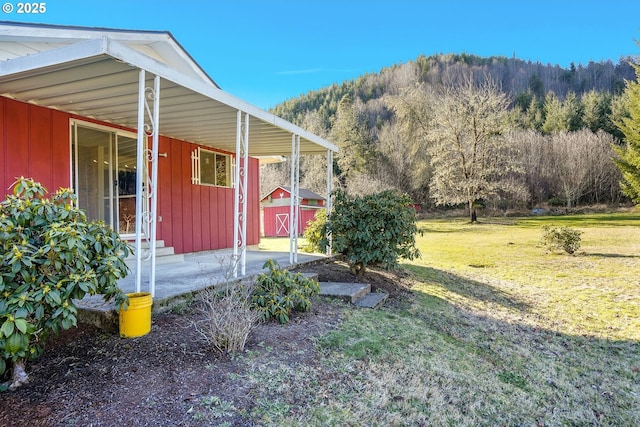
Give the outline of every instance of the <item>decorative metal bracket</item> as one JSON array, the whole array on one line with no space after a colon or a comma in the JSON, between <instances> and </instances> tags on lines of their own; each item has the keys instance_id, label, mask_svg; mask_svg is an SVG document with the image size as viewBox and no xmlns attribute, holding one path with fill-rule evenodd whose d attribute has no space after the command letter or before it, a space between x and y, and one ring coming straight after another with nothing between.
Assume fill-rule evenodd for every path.
<instances>
[{"instance_id":1,"label":"decorative metal bracket","mask_svg":"<svg viewBox=\"0 0 640 427\"><path fill-rule=\"evenodd\" d=\"M159 102L160 76L154 76L154 87L146 86L145 70L140 70L139 83L138 106L137 178L136 207L136 240L135 244L136 266L136 292L141 292L141 268L142 260L151 261L150 292L153 296L155 292L155 248L157 225L156 221L157 215L157 170L159 134L158 130L159 122ZM142 248L142 236L148 244L146 248ZM151 148L146 146L150 136L152 140Z\"/></svg>"},{"instance_id":2,"label":"decorative metal bracket","mask_svg":"<svg viewBox=\"0 0 640 427\"><path fill-rule=\"evenodd\" d=\"M300 136L292 133L291 173L290 213L290 222L289 226L290 240L290 264L296 264L298 261L298 243L299 221L300 204L299 193L299 174L300 152Z\"/></svg>"},{"instance_id":3,"label":"decorative metal bracket","mask_svg":"<svg viewBox=\"0 0 640 427\"><path fill-rule=\"evenodd\" d=\"M246 273L246 229L247 207L247 193L248 159L249 119L249 114L238 111L237 118L236 152L234 178L234 236L235 242L233 255L234 265L234 269L233 273L234 277L238 277L238 267L240 267L240 272L243 277Z\"/></svg>"}]
</instances>

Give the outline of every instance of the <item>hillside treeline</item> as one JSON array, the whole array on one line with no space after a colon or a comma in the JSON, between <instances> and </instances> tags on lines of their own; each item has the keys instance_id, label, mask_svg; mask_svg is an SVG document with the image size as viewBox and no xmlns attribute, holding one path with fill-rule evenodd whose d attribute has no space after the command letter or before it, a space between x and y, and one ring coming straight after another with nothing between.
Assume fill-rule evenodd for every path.
<instances>
[{"instance_id":1,"label":"hillside treeline","mask_svg":"<svg viewBox=\"0 0 640 427\"><path fill-rule=\"evenodd\" d=\"M547 204L570 206L598 203L618 203L625 200L619 190L620 176L612 160L611 144L620 144L623 137L615 123L628 115L628 102L624 92L626 80L636 80L630 58L621 58L619 63L601 62L564 68L502 57L485 58L463 54L421 56L414 61L394 66L288 100L272 109L274 113L336 143L341 150L334 160L335 184L355 194L365 194L387 189L396 189L409 194L415 202L429 207L436 204L434 167L442 163L433 147L445 140L438 135L439 124L432 120L438 107L453 88L469 85L480 87L488 83L505 97L500 107L506 113L499 115L504 123L497 128L509 149L509 179L519 184L510 187L518 191L496 191L482 201L498 208L531 207ZM301 186L321 193L325 191L326 165L317 158L303 159L301 169ZM263 192L288 181L288 164L265 167L262 173ZM447 150L447 145L439 144L440 150Z\"/></svg>"}]
</instances>

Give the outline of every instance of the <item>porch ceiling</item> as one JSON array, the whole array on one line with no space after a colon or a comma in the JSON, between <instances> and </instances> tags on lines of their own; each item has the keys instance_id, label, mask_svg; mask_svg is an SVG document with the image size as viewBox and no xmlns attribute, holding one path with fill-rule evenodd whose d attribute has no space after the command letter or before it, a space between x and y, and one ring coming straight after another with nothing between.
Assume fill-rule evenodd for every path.
<instances>
[{"instance_id":1,"label":"porch ceiling","mask_svg":"<svg viewBox=\"0 0 640 427\"><path fill-rule=\"evenodd\" d=\"M95 119L134 129L137 127L139 69L146 69L147 86L153 87L153 75L161 76L159 130L162 135L234 152L236 145L237 111L249 113L249 156L287 155L291 153L292 134L300 135L300 154L317 154L338 150L335 145L280 118L243 101L219 89L212 81L196 78L118 42L103 37L7 60L0 62L0 95L14 99Z\"/></svg>"}]
</instances>

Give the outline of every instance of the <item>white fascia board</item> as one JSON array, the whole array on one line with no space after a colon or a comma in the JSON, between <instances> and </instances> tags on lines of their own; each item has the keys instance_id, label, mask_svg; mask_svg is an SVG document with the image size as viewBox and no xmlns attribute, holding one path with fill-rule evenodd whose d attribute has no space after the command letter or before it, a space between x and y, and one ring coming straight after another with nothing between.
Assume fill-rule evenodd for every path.
<instances>
[{"instance_id":1,"label":"white fascia board","mask_svg":"<svg viewBox=\"0 0 640 427\"><path fill-rule=\"evenodd\" d=\"M124 62L143 69L186 88L248 114L265 122L292 133L334 152L339 151L337 146L273 114L267 112L219 89L214 86L195 79L174 70L159 61L142 54L120 42L109 40L106 47L106 53Z\"/></svg>"},{"instance_id":2,"label":"white fascia board","mask_svg":"<svg viewBox=\"0 0 640 427\"><path fill-rule=\"evenodd\" d=\"M0 62L0 76L8 76L19 73L32 71L44 68L87 58L98 56L105 53L106 38L79 42L66 46L53 49L30 55L12 59Z\"/></svg>"},{"instance_id":3,"label":"white fascia board","mask_svg":"<svg viewBox=\"0 0 640 427\"><path fill-rule=\"evenodd\" d=\"M66 42L82 40L90 40L99 39L105 37L139 43L149 43L161 40L167 40L163 37L170 33L163 31L118 30L120 29L82 27L58 25L23 23L2 21L0 24L0 38L15 41Z\"/></svg>"}]
</instances>

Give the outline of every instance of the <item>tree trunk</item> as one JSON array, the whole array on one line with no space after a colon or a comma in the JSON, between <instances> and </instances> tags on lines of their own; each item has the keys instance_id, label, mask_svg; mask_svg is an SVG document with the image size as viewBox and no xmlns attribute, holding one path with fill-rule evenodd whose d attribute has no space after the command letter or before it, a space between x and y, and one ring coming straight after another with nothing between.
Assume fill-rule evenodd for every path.
<instances>
[{"instance_id":1,"label":"tree trunk","mask_svg":"<svg viewBox=\"0 0 640 427\"><path fill-rule=\"evenodd\" d=\"M25 370L24 360L19 360L21 361L14 362L13 369L12 379L8 389L13 390L19 387L27 383L28 383L29 379L28 375Z\"/></svg>"},{"instance_id":2,"label":"tree trunk","mask_svg":"<svg viewBox=\"0 0 640 427\"><path fill-rule=\"evenodd\" d=\"M470 222L473 223L477 222L477 213L475 205L473 201L469 201L470 217Z\"/></svg>"}]
</instances>

